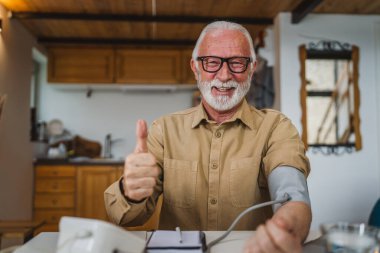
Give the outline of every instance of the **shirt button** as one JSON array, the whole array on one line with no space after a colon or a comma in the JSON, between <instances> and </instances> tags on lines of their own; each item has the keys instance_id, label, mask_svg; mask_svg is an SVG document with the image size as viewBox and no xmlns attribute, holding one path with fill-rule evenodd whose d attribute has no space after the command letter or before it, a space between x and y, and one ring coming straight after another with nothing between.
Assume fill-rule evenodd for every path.
<instances>
[{"instance_id":1,"label":"shirt button","mask_svg":"<svg viewBox=\"0 0 380 253\"><path fill-rule=\"evenodd\" d=\"M213 198L210 200L210 202L213 206L214 205L217 203L217 199Z\"/></svg>"},{"instance_id":2,"label":"shirt button","mask_svg":"<svg viewBox=\"0 0 380 253\"><path fill-rule=\"evenodd\" d=\"M218 130L215 134L216 137L219 138L221 137L221 134Z\"/></svg>"},{"instance_id":3,"label":"shirt button","mask_svg":"<svg viewBox=\"0 0 380 253\"><path fill-rule=\"evenodd\" d=\"M218 167L217 163L212 163L211 169L212 168L213 169L217 169Z\"/></svg>"}]
</instances>

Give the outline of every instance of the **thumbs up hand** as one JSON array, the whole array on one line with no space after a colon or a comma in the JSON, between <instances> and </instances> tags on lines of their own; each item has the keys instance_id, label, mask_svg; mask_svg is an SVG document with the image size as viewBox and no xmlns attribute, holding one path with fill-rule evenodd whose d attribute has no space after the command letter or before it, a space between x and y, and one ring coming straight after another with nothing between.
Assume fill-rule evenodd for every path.
<instances>
[{"instance_id":1,"label":"thumbs up hand","mask_svg":"<svg viewBox=\"0 0 380 253\"><path fill-rule=\"evenodd\" d=\"M133 153L127 156L124 167L123 185L124 187L124 195L128 198L134 201L140 201L152 195L156 185L156 181L161 171L160 170L156 163L156 159L152 154L148 152L147 142L147 138L148 134L146 122L142 120L138 120L136 126L136 133L137 141L135 149Z\"/></svg>"}]
</instances>

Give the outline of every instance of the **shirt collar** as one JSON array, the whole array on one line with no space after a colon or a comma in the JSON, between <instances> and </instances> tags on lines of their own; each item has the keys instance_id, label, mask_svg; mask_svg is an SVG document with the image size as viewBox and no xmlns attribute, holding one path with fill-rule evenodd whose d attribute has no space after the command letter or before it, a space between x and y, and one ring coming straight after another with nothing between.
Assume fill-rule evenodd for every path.
<instances>
[{"instance_id":1,"label":"shirt collar","mask_svg":"<svg viewBox=\"0 0 380 253\"><path fill-rule=\"evenodd\" d=\"M194 128L198 126L203 120L207 120L208 118L207 113L206 113L202 104L202 101L196 108L196 109L192 124L192 128Z\"/></svg>"},{"instance_id":2,"label":"shirt collar","mask_svg":"<svg viewBox=\"0 0 380 253\"><path fill-rule=\"evenodd\" d=\"M255 128L254 123L254 118L252 113L251 112L251 108L247 102L245 98L242 103L239 107L237 111L233 116L232 118L225 122L233 122L237 120L239 120L244 124L251 129ZM193 120L192 124L192 128L194 128L198 126L201 122L205 120L205 121L209 120L206 112L201 102L197 107L196 110Z\"/></svg>"}]
</instances>

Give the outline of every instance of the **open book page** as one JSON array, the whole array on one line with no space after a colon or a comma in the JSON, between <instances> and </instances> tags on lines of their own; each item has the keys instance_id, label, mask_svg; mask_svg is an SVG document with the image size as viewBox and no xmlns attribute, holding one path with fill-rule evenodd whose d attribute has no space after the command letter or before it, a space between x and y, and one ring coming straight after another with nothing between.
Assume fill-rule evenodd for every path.
<instances>
[{"instance_id":1,"label":"open book page","mask_svg":"<svg viewBox=\"0 0 380 253\"><path fill-rule=\"evenodd\" d=\"M165 253L169 249L186 250L186 252L189 252L188 250L192 250L190 252L202 252L203 243L202 236L202 231L184 231L180 233L176 231L166 230L158 230L153 232L148 242L147 246L148 252L160 252L156 250L165 249Z\"/></svg>"}]
</instances>

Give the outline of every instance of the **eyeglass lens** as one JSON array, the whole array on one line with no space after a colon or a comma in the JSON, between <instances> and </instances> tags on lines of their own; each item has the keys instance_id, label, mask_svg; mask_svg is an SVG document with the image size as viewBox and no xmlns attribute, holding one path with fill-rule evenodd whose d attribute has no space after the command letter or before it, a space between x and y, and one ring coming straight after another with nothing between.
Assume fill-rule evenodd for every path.
<instances>
[{"instance_id":1,"label":"eyeglass lens","mask_svg":"<svg viewBox=\"0 0 380 253\"><path fill-rule=\"evenodd\" d=\"M221 69L223 63L226 61L231 72L236 73L241 73L245 71L247 67L249 62L249 58L243 57L222 58L216 57L200 57L204 70L208 72L216 72Z\"/></svg>"}]
</instances>

